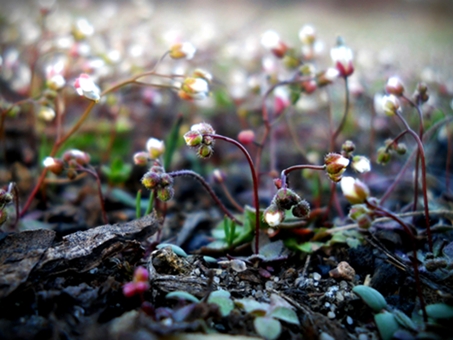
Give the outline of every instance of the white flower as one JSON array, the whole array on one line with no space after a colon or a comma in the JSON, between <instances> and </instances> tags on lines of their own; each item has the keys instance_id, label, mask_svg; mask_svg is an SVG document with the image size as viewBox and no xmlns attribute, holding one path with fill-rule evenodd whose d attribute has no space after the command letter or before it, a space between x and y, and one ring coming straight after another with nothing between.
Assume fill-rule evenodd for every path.
<instances>
[{"instance_id":1,"label":"white flower","mask_svg":"<svg viewBox=\"0 0 453 340\"><path fill-rule=\"evenodd\" d=\"M280 37L277 32L276 32L272 30L269 30L264 33L263 34L261 38L261 44L267 49L271 50L279 47L280 39Z\"/></svg>"},{"instance_id":2,"label":"white flower","mask_svg":"<svg viewBox=\"0 0 453 340\"><path fill-rule=\"evenodd\" d=\"M98 86L94 83L91 77L87 74L82 74L74 81L74 86L77 92L80 96L83 96L96 102L99 101L100 97L100 90Z\"/></svg>"},{"instance_id":3,"label":"white flower","mask_svg":"<svg viewBox=\"0 0 453 340\"><path fill-rule=\"evenodd\" d=\"M45 121L51 121L55 118L56 114L54 110L50 107L46 106L41 106L41 107L38 113L38 117L44 120Z\"/></svg>"},{"instance_id":4,"label":"white flower","mask_svg":"<svg viewBox=\"0 0 453 340\"><path fill-rule=\"evenodd\" d=\"M271 227L275 227L282 223L284 219L284 213L281 211L277 209L272 209L271 206L264 212L264 221Z\"/></svg>"},{"instance_id":5,"label":"white flower","mask_svg":"<svg viewBox=\"0 0 453 340\"><path fill-rule=\"evenodd\" d=\"M389 95L385 95L382 99L382 108L385 114L389 116L391 116L395 114L400 108L400 101L395 95L391 94Z\"/></svg>"},{"instance_id":6,"label":"white flower","mask_svg":"<svg viewBox=\"0 0 453 340\"><path fill-rule=\"evenodd\" d=\"M312 45L314 42L316 37L316 33L314 27L310 25L305 25L300 29L299 33L299 37L302 43L308 45Z\"/></svg>"},{"instance_id":7,"label":"white flower","mask_svg":"<svg viewBox=\"0 0 453 340\"><path fill-rule=\"evenodd\" d=\"M341 76L346 77L352 74L354 70L353 62L353 53L351 49L343 45L339 45L331 49L330 53L333 61Z\"/></svg>"},{"instance_id":8,"label":"white flower","mask_svg":"<svg viewBox=\"0 0 453 340\"><path fill-rule=\"evenodd\" d=\"M352 164L351 165L354 170L360 173L365 173L370 171L371 169L371 165L369 159L363 156L354 156L352 160Z\"/></svg>"},{"instance_id":9,"label":"white flower","mask_svg":"<svg viewBox=\"0 0 453 340\"><path fill-rule=\"evenodd\" d=\"M404 90L404 86L400 78L394 76L394 77L389 78L386 84L385 88L387 93L397 96L401 96L403 94Z\"/></svg>"},{"instance_id":10,"label":"white flower","mask_svg":"<svg viewBox=\"0 0 453 340\"><path fill-rule=\"evenodd\" d=\"M156 159L160 157L165 151L165 143L162 141L155 138L151 138L147 141L146 146L146 148L151 158L152 159Z\"/></svg>"},{"instance_id":11,"label":"white flower","mask_svg":"<svg viewBox=\"0 0 453 340\"><path fill-rule=\"evenodd\" d=\"M180 59L184 58L188 60L192 59L194 57L196 50L195 46L191 43L189 42L185 42L183 43L179 43L175 44L170 48L169 53L170 57L174 59Z\"/></svg>"},{"instance_id":12,"label":"white flower","mask_svg":"<svg viewBox=\"0 0 453 340\"><path fill-rule=\"evenodd\" d=\"M209 94L209 87L208 82L204 79L201 78L187 77L181 85L181 89L177 94L183 99L189 100L190 99L194 99L198 100L207 98Z\"/></svg>"},{"instance_id":13,"label":"white flower","mask_svg":"<svg viewBox=\"0 0 453 340\"><path fill-rule=\"evenodd\" d=\"M346 176L341 179L341 188L344 196L351 204L355 204L364 203L369 196L369 189L364 183L359 180L348 176Z\"/></svg>"},{"instance_id":14,"label":"white flower","mask_svg":"<svg viewBox=\"0 0 453 340\"><path fill-rule=\"evenodd\" d=\"M43 161L43 163L44 167L48 168L53 166L53 165L57 164L57 161L56 163L55 158L51 157L46 157Z\"/></svg>"}]
</instances>

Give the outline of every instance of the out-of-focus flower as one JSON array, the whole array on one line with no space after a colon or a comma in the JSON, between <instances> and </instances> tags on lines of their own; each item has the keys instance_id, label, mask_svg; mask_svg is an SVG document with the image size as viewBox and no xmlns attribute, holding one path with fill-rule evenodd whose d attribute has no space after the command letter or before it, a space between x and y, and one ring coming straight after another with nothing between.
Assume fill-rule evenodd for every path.
<instances>
[{"instance_id":1,"label":"out-of-focus flower","mask_svg":"<svg viewBox=\"0 0 453 340\"><path fill-rule=\"evenodd\" d=\"M321 72L317 75L317 83L320 87L328 85L332 83L339 77L340 73L338 69L336 68L331 67L326 70Z\"/></svg>"},{"instance_id":2,"label":"out-of-focus flower","mask_svg":"<svg viewBox=\"0 0 453 340\"><path fill-rule=\"evenodd\" d=\"M51 121L55 118L56 114L54 109L48 106L41 106L39 110L38 115L39 118L44 120L45 121Z\"/></svg>"},{"instance_id":3,"label":"out-of-focus flower","mask_svg":"<svg viewBox=\"0 0 453 340\"><path fill-rule=\"evenodd\" d=\"M181 85L181 89L178 93L179 97L186 100L191 100L193 99L198 100L207 98L209 94L209 87L208 83L205 79L192 77L187 77Z\"/></svg>"},{"instance_id":4,"label":"out-of-focus flower","mask_svg":"<svg viewBox=\"0 0 453 340\"><path fill-rule=\"evenodd\" d=\"M238 135L238 141L241 143L245 145L253 143L255 139L255 134L253 130L242 130Z\"/></svg>"},{"instance_id":5,"label":"out-of-focus flower","mask_svg":"<svg viewBox=\"0 0 453 340\"><path fill-rule=\"evenodd\" d=\"M192 43L188 42L184 42L182 43L177 43L171 46L169 52L170 57L174 59L180 59L184 58L188 60L192 59L194 57L196 50L195 46Z\"/></svg>"},{"instance_id":6,"label":"out-of-focus flower","mask_svg":"<svg viewBox=\"0 0 453 340\"><path fill-rule=\"evenodd\" d=\"M156 139L157 138L150 138L147 142L146 144L146 148L148 152L151 159L156 159L160 157L165 151L165 145L164 141Z\"/></svg>"},{"instance_id":7,"label":"out-of-focus flower","mask_svg":"<svg viewBox=\"0 0 453 340\"><path fill-rule=\"evenodd\" d=\"M388 94L391 94L396 96L400 96L403 94L404 90L404 86L400 78L396 77L392 77L390 78L389 78L386 84L385 89Z\"/></svg>"},{"instance_id":8,"label":"out-of-focus flower","mask_svg":"<svg viewBox=\"0 0 453 340\"><path fill-rule=\"evenodd\" d=\"M266 223L271 227L275 227L282 223L284 219L284 212L278 208L276 204L271 204L270 206L266 208L263 214L263 218Z\"/></svg>"},{"instance_id":9,"label":"out-of-focus flower","mask_svg":"<svg viewBox=\"0 0 453 340\"><path fill-rule=\"evenodd\" d=\"M134 272L133 281L126 283L123 287L123 294L127 297L131 297L138 294L142 294L150 288L148 280L149 280L149 275L147 270L143 267L137 267Z\"/></svg>"},{"instance_id":10,"label":"out-of-focus flower","mask_svg":"<svg viewBox=\"0 0 453 340\"><path fill-rule=\"evenodd\" d=\"M91 77L87 74L82 73L76 80L75 79L74 86L76 90L79 95L94 101L97 102L100 100L100 90L98 86L94 83Z\"/></svg>"},{"instance_id":11,"label":"out-of-focus flower","mask_svg":"<svg viewBox=\"0 0 453 340\"><path fill-rule=\"evenodd\" d=\"M341 76L346 77L350 76L354 72L353 57L353 53L351 49L343 44L341 40L340 40L339 44L335 47L331 49L330 53L333 61Z\"/></svg>"},{"instance_id":12,"label":"out-of-focus flower","mask_svg":"<svg viewBox=\"0 0 453 340\"><path fill-rule=\"evenodd\" d=\"M90 22L86 19L84 18L79 18L75 23L73 26L72 31L73 35L76 40L81 40L85 39L90 36L94 34L94 29Z\"/></svg>"},{"instance_id":13,"label":"out-of-focus flower","mask_svg":"<svg viewBox=\"0 0 453 340\"><path fill-rule=\"evenodd\" d=\"M303 44L308 45L313 45L315 41L316 37L316 33L314 27L310 25L304 25L299 31L299 38Z\"/></svg>"},{"instance_id":14,"label":"out-of-focus flower","mask_svg":"<svg viewBox=\"0 0 453 340\"><path fill-rule=\"evenodd\" d=\"M391 156L386 147L382 147L377 150L377 154L376 163L382 165L386 165L390 160Z\"/></svg>"},{"instance_id":15,"label":"out-of-focus flower","mask_svg":"<svg viewBox=\"0 0 453 340\"><path fill-rule=\"evenodd\" d=\"M52 157L46 157L43 161L43 166L48 169L53 173L56 175L60 175L63 172L64 168L64 164L62 160Z\"/></svg>"},{"instance_id":16,"label":"out-of-focus flower","mask_svg":"<svg viewBox=\"0 0 453 340\"><path fill-rule=\"evenodd\" d=\"M371 165L369 159L364 156L354 156L352 160L351 167L356 171L360 173L365 173L370 171L371 169Z\"/></svg>"},{"instance_id":17,"label":"out-of-focus flower","mask_svg":"<svg viewBox=\"0 0 453 340\"><path fill-rule=\"evenodd\" d=\"M330 153L325 156L324 162L326 167L327 176L328 175L331 180L335 182L339 182L342 178L342 175L345 171L350 161L346 158L339 154L335 153Z\"/></svg>"},{"instance_id":18,"label":"out-of-focus flower","mask_svg":"<svg viewBox=\"0 0 453 340\"><path fill-rule=\"evenodd\" d=\"M87 165L90 161L90 155L87 153L76 149L72 149L63 153L62 159L70 165L74 162L79 165L83 166Z\"/></svg>"},{"instance_id":19,"label":"out-of-focus flower","mask_svg":"<svg viewBox=\"0 0 453 340\"><path fill-rule=\"evenodd\" d=\"M134 154L133 158L134 162L134 164L141 166L147 165L149 160L149 157L147 152L142 151Z\"/></svg>"},{"instance_id":20,"label":"out-of-focus flower","mask_svg":"<svg viewBox=\"0 0 453 340\"><path fill-rule=\"evenodd\" d=\"M276 57L281 58L285 55L288 49L287 45L283 42L277 32L276 32L272 30L269 30L262 34L261 41L262 46L273 53Z\"/></svg>"},{"instance_id":21,"label":"out-of-focus flower","mask_svg":"<svg viewBox=\"0 0 453 340\"><path fill-rule=\"evenodd\" d=\"M275 114L278 115L282 113L285 109L291 105L290 96L289 90L285 87L279 86L274 91L274 106Z\"/></svg>"},{"instance_id":22,"label":"out-of-focus flower","mask_svg":"<svg viewBox=\"0 0 453 340\"><path fill-rule=\"evenodd\" d=\"M364 183L359 180L352 177L344 176L341 181L341 187L343 194L350 204L357 204L364 203L370 194L368 187Z\"/></svg>"},{"instance_id":23,"label":"out-of-focus flower","mask_svg":"<svg viewBox=\"0 0 453 340\"><path fill-rule=\"evenodd\" d=\"M423 82L417 84L417 87L413 96L413 97L417 103L419 102L423 103L427 102L429 98L427 85Z\"/></svg>"},{"instance_id":24,"label":"out-of-focus flower","mask_svg":"<svg viewBox=\"0 0 453 340\"><path fill-rule=\"evenodd\" d=\"M193 77L197 78L201 78L205 80L209 83L211 83L213 79L213 78L212 74L202 69L198 69L200 68L193 70Z\"/></svg>"},{"instance_id":25,"label":"out-of-focus flower","mask_svg":"<svg viewBox=\"0 0 453 340\"><path fill-rule=\"evenodd\" d=\"M396 114L400 108L400 101L395 95L391 94L387 95L382 98L382 107L386 115L391 116Z\"/></svg>"}]
</instances>

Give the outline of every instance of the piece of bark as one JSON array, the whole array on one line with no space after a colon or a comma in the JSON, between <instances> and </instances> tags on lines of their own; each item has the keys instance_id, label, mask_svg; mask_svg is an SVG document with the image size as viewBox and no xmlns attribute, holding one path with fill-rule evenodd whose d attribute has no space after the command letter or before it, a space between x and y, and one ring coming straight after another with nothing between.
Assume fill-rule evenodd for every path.
<instances>
[{"instance_id":1,"label":"piece of bark","mask_svg":"<svg viewBox=\"0 0 453 340\"><path fill-rule=\"evenodd\" d=\"M34 230L32 231L26 231L18 233L10 234L0 240L0 299L8 295L16 289L21 284L27 280L31 271L39 261L43 254L53 243L55 236L55 232L50 230Z\"/></svg>"},{"instance_id":2,"label":"piece of bark","mask_svg":"<svg viewBox=\"0 0 453 340\"><path fill-rule=\"evenodd\" d=\"M113 256L137 241L147 239L159 230L160 222L154 213L146 216L139 219L124 223L111 225L109 224L101 226L84 231L80 231L63 237L63 241L47 249L42 258L33 270L33 274L39 276L52 275L57 274L71 270L78 272L85 272L94 268L107 258Z\"/></svg>"}]
</instances>

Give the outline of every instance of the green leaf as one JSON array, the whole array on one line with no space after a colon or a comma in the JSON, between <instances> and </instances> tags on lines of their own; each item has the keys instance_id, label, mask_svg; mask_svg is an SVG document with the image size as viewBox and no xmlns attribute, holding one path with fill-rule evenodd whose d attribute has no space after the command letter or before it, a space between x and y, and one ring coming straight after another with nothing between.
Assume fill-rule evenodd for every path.
<instances>
[{"instance_id":1,"label":"green leaf","mask_svg":"<svg viewBox=\"0 0 453 340\"><path fill-rule=\"evenodd\" d=\"M277 320L270 317L257 317L254 321L254 327L257 333L262 337L267 340L272 340L276 339L280 336L281 332L281 323Z\"/></svg>"},{"instance_id":2,"label":"green leaf","mask_svg":"<svg viewBox=\"0 0 453 340\"><path fill-rule=\"evenodd\" d=\"M139 190L137 191L136 202L136 217L138 220L141 216L141 190Z\"/></svg>"},{"instance_id":3,"label":"green leaf","mask_svg":"<svg viewBox=\"0 0 453 340\"><path fill-rule=\"evenodd\" d=\"M378 291L371 287L363 285L358 285L353 288L353 292L359 296L375 313L378 313L387 307L386 299Z\"/></svg>"},{"instance_id":4,"label":"green leaf","mask_svg":"<svg viewBox=\"0 0 453 340\"><path fill-rule=\"evenodd\" d=\"M217 305L219 308L220 312L223 317L228 316L233 309L234 309L234 303L229 297L212 295L212 292L208 300L208 303L212 303Z\"/></svg>"},{"instance_id":5,"label":"green leaf","mask_svg":"<svg viewBox=\"0 0 453 340\"><path fill-rule=\"evenodd\" d=\"M230 298L231 294L229 291L224 290L220 289L221 290L218 290L211 292L210 297L221 297Z\"/></svg>"},{"instance_id":6,"label":"green leaf","mask_svg":"<svg viewBox=\"0 0 453 340\"><path fill-rule=\"evenodd\" d=\"M191 294L183 291L173 291L175 292L171 292L166 295L166 299L175 299L184 300L196 303L199 303L200 301L200 300Z\"/></svg>"},{"instance_id":7,"label":"green leaf","mask_svg":"<svg viewBox=\"0 0 453 340\"><path fill-rule=\"evenodd\" d=\"M156 248L159 249L167 247L171 247L172 251L177 255L182 257L186 257L188 256L186 252L183 249L176 245L167 243L162 243L158 245L157 244Z\"/></svg>"},{"instance_id":8,"label":"green leaf","mask_svg":"<svg viewBox=\"0 0 453 340\"><path fill-rule=\"evenodd\" d=\"M324 244L325 243L319 242L305 242L301 244L300 245L296 239L289 239L285 241L285 245L290 249L296 250L305 253L310 254L316 251L321 248Z\"/></svg>"},{"instance_id":9,"label":"green leaf","mask_svg":"<svg viewBox=\"0 0 453 340\"><path fill-rule=\"evenodd\" d=\"M129 177L131 173L132 169L132 165L128 163L124 163L120 158L115 158L109 166L102 166L101 171L108 179L109 183L116 184L120 184L125 182Z\"/></svg>"},{"instance_id":10,"label":"green leaf","mask_svg":"<svg viewBox=\"0 0 453 340\"><path fill-rule=\"evenodd\" d=\"M271 312L269 316L292 324L299 325L299 320L296 313L291 309L286 307L277 307Z\"/></svg>"},{"instance_id":11,"label":"green leaf","mask_svg":"<svg viewBox=\"0 0 453 340\"><path fill-rule=\"evenodd\" d=\"M437 304L433 304L426 306L426 311L429 317L433 319L453 319L453 306L448 305L444 303L435 303Z\"/></svg>"},{"instance_id":12,"label":"green leaf","mask_svg":"<svg viewBox=\"0 0 453 340\"><path fill-rule=\"evenodd\" d=\"M406 314L399 310L394 310L393 313L397 322L401 325L407 329L414 331L418 331L417 327L413 320L406 315Z\"/></svg>"},{"instance_id":13,"label":"green leaf","mask_svg":"<svg viewBox=\"0 0 453 340\"><path fill-rule=\"evenodd\" d=\"M382 340L391 340L393 336L393 335L399 328L399 326L393 314L388 312L383 312L385 313L381 313L375 314L374 319L377 327L381 336Z\"/></svg>"}]
</instances>

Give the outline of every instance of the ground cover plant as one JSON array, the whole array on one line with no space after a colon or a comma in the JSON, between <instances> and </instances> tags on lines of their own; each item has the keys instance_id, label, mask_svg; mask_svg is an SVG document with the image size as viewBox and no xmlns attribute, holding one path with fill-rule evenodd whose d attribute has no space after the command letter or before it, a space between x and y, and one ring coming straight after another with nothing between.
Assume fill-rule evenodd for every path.
<instances>
[{"instance_id":1,"label":"ground cover plant","mask_svg":"<svg viewBox=\"0 0 453 340\"><path fill-rule=\"evenodd\" d=\"M121 24L114 27L76 16L58 3L43 3L30 9L30 19L25 22L2 16L0 99L1 184L0 195L0 321L1 338L107 338L173 336L181 339L194 332L199 337L241 336L245 338L286 339L447 338L453 313L452 142L452 94L447 81L423 81L417 72L400 74L398 70L379 65L371 73L356 60L361 47L348 45L348 37L334 36L323 42L314 25L302 23L291 39L270 28L251 34L248 40L223 36L205 37L206 29L183 35L162 29L138 30L146 20L134 21L138 33L131 37ZM102 5L104 16L113 19L116 6ZM148 3L136 3L137 9L147 19Z\"/></svg>"}]
</instances>

